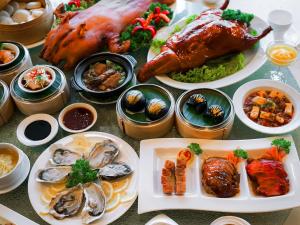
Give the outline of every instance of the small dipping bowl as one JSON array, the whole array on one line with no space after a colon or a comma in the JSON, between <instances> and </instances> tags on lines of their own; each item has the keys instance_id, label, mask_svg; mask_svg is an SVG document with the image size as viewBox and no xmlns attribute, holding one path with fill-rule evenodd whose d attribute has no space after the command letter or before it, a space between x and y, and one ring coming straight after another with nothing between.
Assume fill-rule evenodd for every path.
<instances>
[{"instance_id":1,"label":"small dipping bowl","mask_svg":"<svg viewBox=\"0 0 300 225\"><path fill-rule=\"evenodd\" d=\"M20 52L19 47L15 44L13 43L5 42L3 43L2 44L2 48L13 51L15 54L15 56L13 60L7 63L5 63L1 64L1 67L7 67L10 63L11 65L18 59Z\"/></svg>"},{"instance_id":2,"label":"small dipping bowl","mask_svg":"<svg viewBox=\"0 0 300 225\"><path fill-rule=\"evenodd\" d=\"M17 137L18 139L23 145L33 147L43 145L51 141L56 135L58 131L58 124L56 119L50 115L48 114L34 114L24 119L19 125L17 129Z\"/></svg>"},{"instance_id":3,"label":"small dipping bowl","mask_svg":"<svg viewBox=\"0 0 300 225\"><path fill-rule=\"evenodd\" d=\"M14 155L16 162L14 168L9 172L0 177L0 191L4 189L8 188L13 185L15 185L22 176L23 174L23 169L22 165L24 161L24 152L15 146L11 144L7 143L0 143L0 154L7 154Z\"/></svg>"},{"instance_id":4,"label":"small dipping bowl","mask_svg":"<svg viewBox=\"0 0 300 225\"><path fill-rule=\"evenodd\" d=\"M230 225L228 224L233 225L250 225L250 223L249 223L245 220L241 218L233 216L224 216L222 217L221 217L213 221L210 225Z\"/></svg>"},{"instance_id":5,"label":"small dipping bowl","mask_svg":"<svg viewBox=\"0 0 300 225\"><path fill-rule=\"evenodd\" d=\"M18 80L18 84L19 88L25 92L30 93L35 93L42 92L49 88L54 82L56 78L56 74L54 70L48 66L42 65L38 65L26 70L19 76ZM44 69L51 75L52 79L50 83L47 86L37 90L31 90L25 87L24 87L23 83L23 79L26 74L31 72L32 71L37 69Z\"/></svg>"},{"instance_id":6,"label":"small dipping bowl","mask_svg":"<svg viewBox=\"0 0 300 225\"><path fill-rule=\"evenodd\" d=\"M292 15L289 11L281 9L277 9L272 11L268 14L268 22L273 29L273 32L274 40L283 40L285 32L289 29L293 21Z\"/></svg>"},{"instance_id":7,"label":"small dipping bowl","mask_svg":"<svg viewBox=\"0 0 300 225\"><path fill-rule=\"evenodd\" d=\"M184 92L178 99L176 103L176 107L175 111L176 115L176 127L180 135L185 138L217 139L226 139L230 133L233 125L234 119L235 114L233 104L231 100L228 95L223 92L216 89L202 88ZM224 112L224 119L218 123L214 123L206 119L204 115L205 112L201 113L196 112L195 108L186 104L192 94L201 94L206 98L207 102L207 108L212 105L219 105L223 108Z\"/></svg>"},{"instance_id":8,"label":"small dipping bowl","mask_svg":"<svg viewBox=\"0 0 300 225\"><path fill-rule=\"evenodd\" d=\"M97 120L97 112L95 108L89 104L83 103L75 103L66 107L60 112L58 120L59 122L60 127L64 130L70 133L80 133L88 130L93 127ZM90 123L86 126L84 128L76 129L70 127L66 124L71 122L66 122L66 118L64 117L68 116L68 112L69 113L73 112L73 115L69 114L69 118L68 120L79 120L78 116L82 118L83 120L82 115L87 113L88 112L90 112L92 119ZM79 109L80 111L75 112L77 111L74 110ZM86 112L83 111L84 109Z\"/></svg>"},{"instance_id":9,"label":"small dipping bowl","mask_svg":"<svg viewBox=\"0 0 300 225\"><path fill-rule=\"evenodd\" d=\"M141 84L132 87L123 92L119 98L116 105L117 118L119 127L124 133L132 138L140 140L144 139L155 138L161 137L167 134L172 128L174 123L174 119L175 101L172 95L169 91L162 87L157 85L151 84ZM145 113L145 109L135 113L127 110L124 105L123 100L126 94L132 90L136 90L142 92L147 102L151 100L156 98L162 100L166 103L168 111L160 118L156 120L151 120L147 117Z\"/></svg>"}]
</instances>

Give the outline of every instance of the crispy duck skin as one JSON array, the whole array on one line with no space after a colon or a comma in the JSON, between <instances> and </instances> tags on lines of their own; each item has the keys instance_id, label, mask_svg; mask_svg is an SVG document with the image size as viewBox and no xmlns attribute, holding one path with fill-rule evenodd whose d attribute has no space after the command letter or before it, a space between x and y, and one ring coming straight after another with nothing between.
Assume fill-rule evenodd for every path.
<instances>
[{"instance_id":1,"label":"crispy duck skin","mask_svg":"<svg viewBox=\"0 0 300 225\"><path fill-rule=\"evenodd\" d=\"M138 80L143 83L153 76L167 74L173 72L184 72L190 69L201 66L209 60L232 53L241 52L250 48L262 38L268 34L273 29L270 27L266 28L262 33L257 36L253 36L249 34L247 24L241 22L233 21L223 20L221 16L224 10L228 6L229 0L227 0L220 9L210 9L201 13L196 20L189 24L181 31L168 38L166 44L162 46L160 54L159 54L143 66L138 73Z\"/></svg>"},{"instance_id":2,"label":"crispy duck skin","mask_svg":"<svg viewBox=\"0 0 300 225\"><path fill-rule=\"evenodd\" d=\"M255 191L258 195L266 196L267 197L283 195L289 192L289 181L287 178L287 174L282 163L278 161L267 159L248 159L248 163L246 167L247 173L252 182L254 183Z\"/></svg>"},{"instance_id":3,"label":"crispy duck skin","mask_svg":"<svg viewBox=\"0 0 300 225\"><path fill-rule=\"evenodd\" d=\"M55 12L55 14L61 21L57 28L51 30L48 34L45 41L44 47L41 53L42 58L56 65L64 65L64 69L71 69L80 60L98 51L107 44L109 51L119 53L128 51L130 45L130 41L125 41L121 43L119 36L122 31L136 18L140 17L148 8L151 4L151 0L102 0L87 9L76 12L65 12L64 6L63 4L59 5Z\"/></svg>"},{"instance_id":4,"label":"crispy duck skin","mask_svg":"<svg viewBox=\"0 0 300 225\"><path fill-rule=\"evenodd\" d=\"M239 188L240 176L237 171L236 167L228 160L224 158L216 157L212 157L207 159L206 159L202 167L202 184L207 193L212 194L218 197L224 198L233 196L239 193Z\"/></svg>"},{"instance_id":5,"label":"crispy duck skin","mask_svg":"<svg viewBox=\"0 0 300 225\"><path fill-rule=\"evenodd\" d=\"M168 194L172 194L175 190L175 178L174 176L175 164L173 161L167 160L166 159L164 167L162 170L161 182L163 190L163 193Z\"/></svg>"}]
</instances>

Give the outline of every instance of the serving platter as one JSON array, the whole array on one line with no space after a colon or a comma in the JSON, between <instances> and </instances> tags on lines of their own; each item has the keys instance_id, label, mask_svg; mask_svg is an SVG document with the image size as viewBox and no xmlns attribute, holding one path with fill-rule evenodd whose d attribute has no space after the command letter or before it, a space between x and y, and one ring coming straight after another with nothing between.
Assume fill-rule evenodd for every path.
<instances>
[{"instance_id":1,"label":"serving platter","mask_svg":"<svg viewBox=\"0 0 300 225\"><path fill-rule=\"evenodd\" d=\"M41 183L36 182L36 175L39 169L49 166L49 160L51 153L51 149L59 145L68 146L84 151L93 147L95 143L105 139L110 139L117 144L120 150L120 153L117 160L128 164L134 172L130 179L130 182L126 192L133 193L137 193L138 165L139 158L133 148L123 140L113 135L99 132L86 132L84 133L67 136L51 145L42 153L33 166L29 177L28 186L28 193L30 201L34 209L39 216L48 223L54 225L81 225L82 223L80 216L69 218L62 220L57 220L50 215L47 214L48 210L48 206L42 201L41 196L43 191L43 187ZM102 218L94 222L95 225L105 225L114 221L124 214L132 205L137 197L136 196L129 201L121 204L113 210L104 214Z\"/></svg>"},{"instance_id":2,"label":"serving platter","mask_svg":"<svg viewBox=\"0 0 300 225\"><path fill-rule=\"evenodd\" d=\"M281 210L300 206L300 163L298 159L297 150L290 135L283 138L292 142L290 152L286 157L283 163L288 175L290 186L290 191L285 195L274 197L262 197L254 194L248 179L245 167L246 162L239 163L237 169L240 174L240 193L233 197L229 198L218 198L205 192L201 184L201 168L203 163L203 159L210 156L217 156L224 157L230 152L239 147L247 151L250 158L255 158L266 149L270 147L270 143L275 139L281 137L273 137L260 139L238 140L213 140L176 138L152 139L141 141L140 150L140 173L144 175L139 178L139 187L138 214L159 210L182 209L200 210L241 213L257 213ZM183 196L169 195L163 194L161 186L161 168L163 167L165 160L175 160L178 152L182 149L187 147L191 143L197 143L201 146L203 153L195 158L187 170L186 179L186 192Z\"/></svg>"},{"instance_id":3,"label":"serving platter","mask_svg":"<svg viewBox=\"0 0 300 225\"><path fill-rule=\"evenodd\" d=\"M8 224L12 223L16 224L29 225L38 225L38 224L21 215L14 211L1 204L0 205L0 224L3 225L7 223Z\"/></svg>"},{"instance_id":4,"label":"serving platter","mask_svg":"<svg viewBox=\"0 0 300 225\"><path fill-rule=\"evenodd\" d=\"M201 87L202 88L220 88L228 86L237 82L249 76L262 66L267 60L262 46L264 46L268 39L268 36L261 40L259 45L252 48L243 52L246 59L244 68L233 74L223 78L213 81L209 82L195 83L190 83L180 82L172 79L166 75L155 76L159 81L171 87L183 90L189 90ZM184 27L186 23L186 18L185 18L165 28L160 29L156 34L155 39L163 40L167 40L167 39L177 26ZM257 31L259 35L268 25L264 20L259 17L255 16L251 23L251 28ZM151 47L148 52L147 59L147 63L157 55Z\"/></svg>"}]
</instances>

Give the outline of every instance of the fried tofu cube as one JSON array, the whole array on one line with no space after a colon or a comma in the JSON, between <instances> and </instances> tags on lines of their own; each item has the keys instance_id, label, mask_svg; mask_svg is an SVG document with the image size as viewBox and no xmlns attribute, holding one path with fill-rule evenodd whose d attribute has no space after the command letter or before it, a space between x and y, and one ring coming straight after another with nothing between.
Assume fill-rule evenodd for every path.
<instances>
[{"instance_id":1,"label":"fried tofu cube","mask_svg":"<svg viewBox=\"0 0 300 225\"><path fill-rule=\"evenodd\" d=\"M274 98L278 96L278 92L274 90L272 90L269 95L269 97Z\"/></svg>"},{"instance_id":2,"label":"fried tofu cube","mask_svg":"<svg viewBox=\"0 0 300 225\"><path fill-rule=\"evenodd\" d=\"M276 115L276 121L282 124L284 123L284 118L278 115Z\"/></svg>"},{"instance_id":3,"label":"fried tofu cube","mask_svg":"<svg viewBox=\"0 0 300 225\"><path fill-rule=\"evenodd\" d=\"M260 113L260 117L261 119L265 119L270 121L274 121L275 117L275 114L269 112L261 111Z\"/></svg>"},{"instance_id":4,"label":"fried tofu cube","mask_svg":"<svg viewBox=\"0 0 300 225\"><path fill-rule=\"evenodd\" d=\"M260 105L266 104L267 103L267 99L263 97L257 96L255 96L252 100L253 103Z\"/></svg>"},{"instance_id":5,"label":"fried tofu cube","mask_svg":"<svg viewBox=\"0 0 300 225\"><path fill-rule=\"evenodd\" d=\"M292 103L285 103L285 108L284 113L290 116L292 116L293 112L293 107Z\"/></svg>"},{"instance_id":6,"label":"fried tofu cube","mask_svg":"<svg viewBox=\"0 0 300 225\"><path fill-rule=\"evenodd\" d=\"M253 119L257 119L259 115L260 109L258 106L253 106L251 111L250 114L250 118Z\"/></svg>"},{"instance_id":7,"label":"fried tofu cube","mask_svg":"<svg viewBox=\"0 0 300 225\"><path fill-rule=\"evenodd\" d=\"M257 92L258 96L262 97L266 97L267 95L266 91L265 90L261 90Z\"/></svg>"}]
</instances>

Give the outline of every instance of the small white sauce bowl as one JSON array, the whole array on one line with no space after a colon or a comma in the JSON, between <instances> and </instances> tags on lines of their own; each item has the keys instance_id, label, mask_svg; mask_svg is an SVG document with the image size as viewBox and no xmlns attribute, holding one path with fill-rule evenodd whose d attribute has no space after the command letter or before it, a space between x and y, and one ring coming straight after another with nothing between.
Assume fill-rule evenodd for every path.
<instances>
[{"instance_id":1,"label":"small white sauce bowl","mask_svg":"<svg viewBox=\"0 0 300 225\"><path fill-rule=\"evenodd\" d=\"M44 91L50 87L51 87L54 82L56 78L56 74L54 70L47 66L41 65L36 65L38 66L31 67L31 68L26 70L19 76L18 81L18 85L24 92L31 93L36 93ZM34 70L36 70L37 69L44 69L51 74L52 78L51 82L45 87L41 89L35 90L31 90L23 86L22 81L24 77L27 73L29 73Z\"/></svg>"},{"instance_id":2,"label":"small white sauce bowl","mask_svg":"<svg viewBox=\"0 0 300 225\"><path fill-rule=\"evenodd\" d=\"M88 130L93 127L97 120L97 112L95 108L91 105L86 103L74 103L70 105L69 105L62 110L59 115L58 121L61 128L66 131L70 133L79 133L84 132ZM83 129L79 130L73 130L65 126L63 120L66 113L71 110L77 108L84 108L90 111L93 115L93 122L87 127Z\"/></svg>"},{"instance_id":3,"label":"small white sauce bowl","mask_svg":"<svg viewBox=\"0 0 300 225\"><path fill-rule=\"evenodd\" d=\"M39 146L45 144L49 142L55 137L58 132L58 123L56 119L52 116L48 114L35 114L26 118L18 125L17 130L17 138L22 144L26 146L33 147ZM44 139L36 141L30 139L25 136L25 130L29 124L30 124L35 121L38 121L41 120L48 122L50 124L51 128L50 134Z\"/></svg>"},{"instance_id":4,"label":"small white sauce bowl","mask_svg":"<svg viewBox=\"0 0 300 225\"><path fill-rule=\"evenodd\" d=\"M245 220L241 218L233 216L224 216L222 217L221 217L213 221L210 225L229 225L227 224L234 225L250 225L250 223L249 223Z\"/></svg>"},{"instance_id":5,"label":"small white sauce bowl","mask_svg":"<svg viewBox=\"0 0 300 225\"><path fill-rule=\"evenodd\" d=\"M292 16L292 14L288 11L281 9L277 9L272 11L268 14L268 22L273 29L273 33L275 41L276 40L282 40L285 38L283 38L285 33L290 27L293 21Z\"/></svg>"},{"instance_id":6,"label":"small white sauce bowl","mask_svg":"<svg viewBox=\"0 0 300 225\"><path fill-rule=\"evenodd\" d=\"M8 188L13 185L16 184L23 174L22 165L24 158L24 152L15 146L11 144L7 143L0 143L0 152L1 154L1 149L9 149L16 152L18 155L18 161L14 168L8 173L1 177L0 178L0 190Z\"/></svg>"},{"instance_id":7,"label":"small white sauce bowl","mask_svg":"<svg viewBox=\"0 0 300 225\"><path fill-rule=\"evenodd\" d=\"M13 60L12 61L7 63L1 64L1 66L4 66L12 63L18 58L20 51L19 49L15 44L11 43L5 43L4 41L3 46L4 48L10 50L11 50L15 52L15 56Z\"/></svg>"},{"instance_id":8,"label":"small white sauce bowl","mask_svg":"<svg viewBox=\"0 0 300 225\"><path fill-rule=\"evenodd\" d=\"M276 135L281 134L288 133L296 129L300 126L300 95L298 91L288 85L281 82L265 79L259 79L261 80L256 80L248 82L238 88L233 97L233 102L236 114L243 123L250 128L257 131L262 133ZM294 110L294 114L292 120L288 124L278 127L269 127L260 125L253 121L248 117L244 111L243 106L246 98L252 93L259 90L267 90L265 89L272 90L276 90L282 93L290 100L293 105Z\"/></svg>"}]
</instances>

